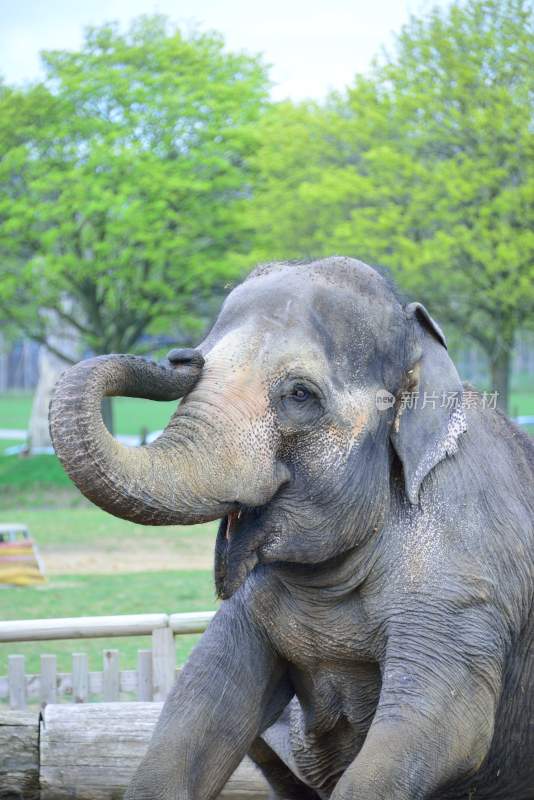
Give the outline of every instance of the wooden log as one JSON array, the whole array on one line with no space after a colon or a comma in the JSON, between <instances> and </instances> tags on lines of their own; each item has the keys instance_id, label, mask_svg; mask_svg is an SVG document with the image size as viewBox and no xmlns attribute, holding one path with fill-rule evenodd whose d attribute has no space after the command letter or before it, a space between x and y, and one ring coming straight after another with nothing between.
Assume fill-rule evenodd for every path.
<instances>
[{"instance_id":1,"label":"wooden log","mask_svg":"<svg viewBox=\"0 0 534 800\"><path fill-rule=\"evenodd\" d=\"M68 705L48 705L43 713L40 734L40 766L41 800L66 800L75 797L79 800L117 800L121 798L138 764L145 753L161 709L161 703L128 702L124 703L103 703ZM262 776L249 759L245 759L230 779L220 796L221 800L267 800L268 788Z\"/></svg>"},{"instance_id":2,"label":"wooden log","mask_svg":"<svg viewBox=\"0 0 534 800\"><path fill-rule=\"evenodd\" d=\"M24 798L24 800L39 800L39 779L38 714L26 711L10 711L0 709L0 800L13 800L13 798Z\"/></svg>"}]
</instances>

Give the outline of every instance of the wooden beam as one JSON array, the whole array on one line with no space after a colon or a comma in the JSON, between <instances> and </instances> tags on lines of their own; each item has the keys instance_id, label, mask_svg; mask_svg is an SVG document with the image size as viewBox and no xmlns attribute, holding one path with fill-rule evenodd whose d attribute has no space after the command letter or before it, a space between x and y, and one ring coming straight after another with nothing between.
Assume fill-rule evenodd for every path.
<instances>
[{"instance_id":1,"label":"wooden beam","mask_svg":"<svg viewBox=\"0 0 534 800\"><path fill-rule=\"evenodd\" d=\"M68 618L4 621L0 621L0 642L13 642L124 636L149 635L155 630L169 627L175 635L197 633L203 633L216 612L191 612L178 614L150 614Z\"/></svg>"},{"instance_id":2,"label":"wooden beam","mask_svg":"<svg viewBox=\"0 0 534 800\"><path fill-rule=\"evenodd\" d=\"M31 641L126 636L149 635L156 629L168 627L169 619L168 614L145 614L141 615L130 615L52 619L20 620L16 621L0 622L0 642Z\"/></svg>"},{"instance_id":3,"label":"wooden beam","mask_svg":"<svg viewBox=\"0 0 534 800\"><path fill-rule=\"evenodd\" d=\"M48 705L43 713L40 734L40 768L41 800L66 800L75 797L79 800L117 800L121 797L146 750L161 709L161 703L128 702L124 703L102 703L70 705ZM265 800L269 797L267 783L249 759L245 759L228 782L220 797L225 800Z\"/></svg>"},{"instance_id":4,"label":"wooden beam","mask_svg":"<svg viewBox=\"0 0 534 800\"><path fill-rule=\"evenodd\" d=\"M211 612L191 612L171 614L169 618L169 624L174 634L185 634L200 633L204 632L216 612Z\"/></svg>"}]
</instances>

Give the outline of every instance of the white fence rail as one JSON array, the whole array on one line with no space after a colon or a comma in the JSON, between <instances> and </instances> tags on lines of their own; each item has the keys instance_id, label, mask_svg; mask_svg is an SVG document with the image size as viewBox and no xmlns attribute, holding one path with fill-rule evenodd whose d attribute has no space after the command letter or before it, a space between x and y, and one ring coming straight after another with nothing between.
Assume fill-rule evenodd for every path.
<instances>
[{"instance_id":1,"label":"white fence rail","mask_svg":"<svg viewBox=\"0 0 534 800\"><path fill-rule=\"evenodd\" d=\"M78 703L88 702L93 694L106 702L118 701L123 693L134 695L134 699L142 701L163 701L171 687L176 673L176 651L174 637L178 635L200 633L206 629L215 612L195 612L178 614L155 614L12 621L0 623L0 643L151 635L152 649L138 651L136 670L120 670L120 655L118 650L103 650L103 667L101 671L90 671L86 653L73 653L71 673L57 672L56 655L41 655L39 674L26 674L24 656L15 654L8 656L8 676L0 676L0 701L8 699L11 709L24 709L32 701L44 705L57 702L62 698Z\"/></svg>"}]
</instances>

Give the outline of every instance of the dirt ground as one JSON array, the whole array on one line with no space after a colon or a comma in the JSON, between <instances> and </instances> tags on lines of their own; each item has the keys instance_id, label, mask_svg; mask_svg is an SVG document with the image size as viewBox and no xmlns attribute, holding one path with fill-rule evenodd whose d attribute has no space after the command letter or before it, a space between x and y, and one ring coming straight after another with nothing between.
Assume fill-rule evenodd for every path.
<instances>
[{"instance_id":1,"label":"dirt ground","mask_svg":"<svg viewBox=\"0 0 534 800\"><path fill-rule=\"evenodd\" d=\"M77 548L52 548L42 547L40 550L47 575L84 574L109 574L121 572L140 572L178 570L211 569L213 564L213 547L202 546L190 548L185 552L179 552L164 541L155 543L152 539L149 546L124 547L114 549L108 547L104 550Z\"/></svg>"}]
</instances>

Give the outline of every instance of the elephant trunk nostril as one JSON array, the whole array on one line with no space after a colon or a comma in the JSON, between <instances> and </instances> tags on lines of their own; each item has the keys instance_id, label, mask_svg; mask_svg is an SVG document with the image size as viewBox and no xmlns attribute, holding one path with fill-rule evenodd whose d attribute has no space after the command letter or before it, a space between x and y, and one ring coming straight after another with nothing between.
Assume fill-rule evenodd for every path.
<instances>
[{"instance_id":1,"label":"elephant trunk nostril","mask_svg":"<svg viewBox=\"0 0 534 800\"><path fill-rule=\"evenodd\" d=\"M195 366L201 369L204 365L204 358L198 350L191 348L175 348L168 353L167 358L173 367L177 367L189 365Z\"/></svg>"}]
</instances>

